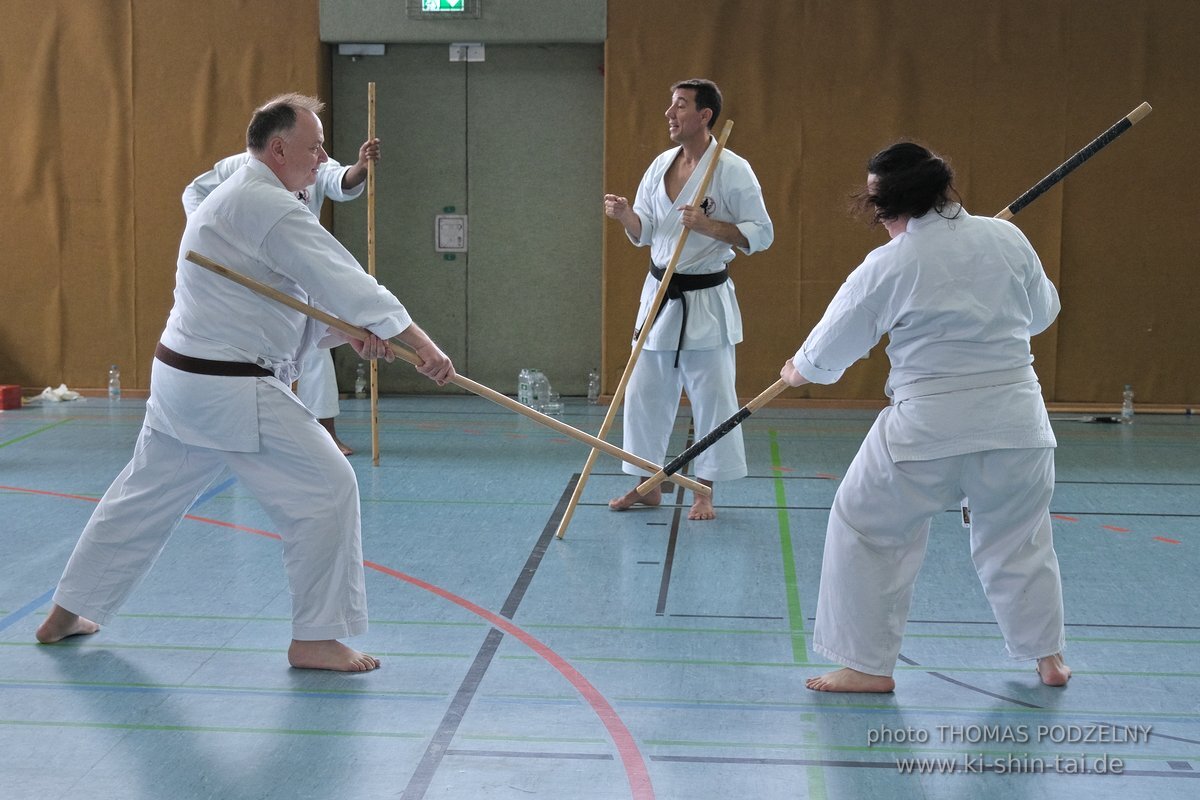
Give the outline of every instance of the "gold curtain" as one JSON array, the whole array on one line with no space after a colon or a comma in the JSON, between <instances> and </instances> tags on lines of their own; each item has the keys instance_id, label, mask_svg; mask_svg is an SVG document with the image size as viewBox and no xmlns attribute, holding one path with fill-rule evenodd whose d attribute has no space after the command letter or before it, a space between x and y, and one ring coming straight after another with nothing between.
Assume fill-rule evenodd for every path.
<instances>
[{"instance_id":1,"label":"gold curtain","mask_svg":"<svg viewBox=\"0 0 1200 800\"><path fill-rule=\"evenodd\" d=\"M1191 151L1200 110L1200 3L1184 0L969 0L957 4L869 0L679 3L608 0L604 191L632 195L649 160L669 146L664 117L671 82L705 76L722 86L726 117L736 122L727 146L752 162L777 231L772 249L732 263L747 338L738 349L739 395L751 398L777 379L780 365L797 349L848 272L887 236L847 216L848 195L863 184L867 157L898 138L917 139L951 159L966 207L974 214L993 215L1144 100L1155 106L1151 115L1013 218L1035 246L1063 298L1058 324L1034 340L1035 363L1050 401L1118 403L1123 383L1133 383L1140 401L1175 405L1200 401L1200 343L1192 328L1200 296L1193 276L1200 240L1194 191L1200 172ZM605 375L619 376L629 356L629 333L647 257L629 244L615 221L605 228ZM833 386L789 390L788 397L880 401L888 362L881 346Z\"/></svg>"},{"instance_id":2,"label":"gold curtain","mask_svg":"<svg viewBox=\"0 0 1200 800\"><path fill-rule=\"evenodd\" d=\"M222 157L244 149L244 131L253 108L272 95L291 90L324 96L329 84L329 50L319 43L318 0L207 0L201 4L155 0L0 0L0 97L8 142L5 173L7 189L0 197L0 289L5 311L0 317L0 381L34 388L65 383L72 388L104 387L108 364L119 364L125 388L148 388L150 358L172 302L175 263L184 220L180 196L187 183Z\"/></svg>"}]
</instances>

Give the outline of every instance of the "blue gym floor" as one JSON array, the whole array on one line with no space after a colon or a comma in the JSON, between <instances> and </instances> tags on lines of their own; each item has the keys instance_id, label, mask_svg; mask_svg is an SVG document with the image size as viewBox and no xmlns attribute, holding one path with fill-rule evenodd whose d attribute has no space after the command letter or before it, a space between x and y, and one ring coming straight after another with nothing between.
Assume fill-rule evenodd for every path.
<instances>
[{"instance_id":1,"label":"blue gym floor","mask_svg":"<svg viewBox=\"0 0 1200 800\"><path fill-rule=\"evenodd\" d=\"M1086 423L1079 415L1052 414L1058 438L1054 534L1064 577L1072 682L1064 691L1041 687L1030 663L1009 661L976 578L956 508L936 519L892 695L831 695L806 691L803 678L831 668L809 649L826 516L835 489L874 413L765 408L744 423L751 477L717 487L718 520L692 523L673 489L661 508L612 513L605 501L633 486L615 459L602 454L563 541L553 538L588 447L477 397L384 397L380 410L381 465L372 467L368 401L344 400L337 426L360 480L371 631L350 643L382 658L381 670L355 675L292 670L286 665L290 604L272 523L237 481L221 478L198 502L121 615L98 634L44 647L33 639L62 568L95 502L129 458L145 403L92 398L0 413L0 799L439 798L669 799L814 798L1197 798L1200 788L1200 428L1191 416L1140 415L1132 426ZM563 420L590 433L598 430L605 410L570 397ZM683 412L671 452L682 450L688 429Z\"/></svg>"}]
</instances>

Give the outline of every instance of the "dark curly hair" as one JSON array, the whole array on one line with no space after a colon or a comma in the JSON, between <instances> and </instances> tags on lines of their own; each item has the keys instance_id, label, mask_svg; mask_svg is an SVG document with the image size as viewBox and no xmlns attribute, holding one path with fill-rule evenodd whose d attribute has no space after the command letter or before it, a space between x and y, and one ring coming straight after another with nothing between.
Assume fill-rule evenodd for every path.
<instances>
[{"instance_id":1,"label":"dark curly hair","mask_svg":"<svg viewBox=\"0 0 1200 800\"><path fill-rule=\"evenodd\" d=\"M870 216L875 224L893 220L905 215L918 219L932 209L940 214L951 201L951 195L961 200L953 184L954 172L947 161L923 146L910 141L901 141L893 144L872 156L867 163L868 173L876 178L874 185L852 196L855 209Z\"/></svg>"}]
</instances>

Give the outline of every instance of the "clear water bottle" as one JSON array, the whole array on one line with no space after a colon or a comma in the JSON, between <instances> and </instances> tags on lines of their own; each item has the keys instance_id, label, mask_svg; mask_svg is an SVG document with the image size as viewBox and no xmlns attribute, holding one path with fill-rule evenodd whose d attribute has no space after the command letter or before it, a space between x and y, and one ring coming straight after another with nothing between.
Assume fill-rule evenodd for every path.
<instances>
[{"instance_id":1,"label":"clear water bottle","mask_svg":"<svg viewBox=\"0 0 1200 800\"><path fill-rule=\"evenodd\" d=\"M530 406L536 410L540 411L544 411L551 392L551 387L547 376L539 370L531 370L530 393L531 391Z\"/></svg>"},{"instance_id":2,"label":"clear water bottle","mask_svg":"<svg viewBox=\"0 0 1200 800\"><path fill-rule=\"evenodd\" d=\"M517 398L519 402L527 406L531 406L531 370L528 368L523 368L519 371L517 386Z\"/></svg>"},{"instance_id":3,"label":"clear water bottle","mask_svg":"<svg viewBox=\"0 0 1200 800\"><path fill-rule=\"evenodd\" d=\"M1134 420L1134 413L1133 400L1134 394L1130 384L1125 384L1122 396L1122 401L1120 413L1120 422L1126 424L1131 424Z\"/></svg>"},{"instance_id":4,"label":"clear water bottle","mask_svg":"<svg viewBox=\"0 0 1200 800\"><path fill-rule=\"evenodd\" d=\"M365 397L367 384L366 373L366 363L360 361L357 368L354 390L356 398L361 398Z\"/></svg>"},{"instance_id":5,"label":"clear water bottle","mask_svg":"<svg viewBox=\"0 0 1200 800\"><path fill-rule=\"evenodd\" d=\"M121 391L120 374L118 366L114 364L110 366L108 373L108 397L110 401L120 400L121 396Z\"/></svg>"},{"instance_id":6,"label":"clear water bottle","mask_svg":"<svg viewBox=\"0 0 1200 800\"><path fill-rule=\"evenodd\" d=\"M600 391L600 376L594 368L588 375L587 392L587 399L588 403L594 405L598 403Z\"/></svg>"}]
</instances>

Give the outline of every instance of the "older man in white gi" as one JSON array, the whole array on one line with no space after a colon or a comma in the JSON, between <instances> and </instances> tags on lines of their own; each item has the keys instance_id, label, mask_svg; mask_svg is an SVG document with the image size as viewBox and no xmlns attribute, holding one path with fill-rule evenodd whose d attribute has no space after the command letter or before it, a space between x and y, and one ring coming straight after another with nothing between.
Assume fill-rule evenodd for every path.
<instances>
[{"instance_id":1,"label":"older man in white gi","mask_svg":"<svg viewBox=\"0 0 1200 800\"><path fill-rule=\"evenodd\" d=\"M296 375L297 359L314 344L345 340L297 311L273 302L185 260L190 249L373 332L368 340L349 342L365 359L392 355L383 340L395 336L415 349L422 362L418 370L441 385L455 376L452 362L411 319L401 303L367 274L295 195L314 182L321 163L325 162L319 100L286 94L257 109L246 134L252 160L210 194L188 218L177 265L175 303L156 351L145 421L131 461L105 494L83 532L54 595L54 607L36 634L42 643L93 632L110 619L148 571L190 505L227 466L255 496L278 527L293 605L292 640L287 658L294 667L350 671L374 670L380 661L337 640L366 632L367 622L357 485L355 474L330 437L287 387Z\"/></svg>"},{"instance_id":2,"label":"older man in white gi","mask_svg":"<svg viewBox=\"0 0 1200 800\"><path fill-rule=\"evenodd\" d=\"M774 233L756 176L747 161L726 148L722 153L705 196L697 205L691 205L717 146L710 130L721 112L722 94L712 81L696 79L676 83L666 115L670 139L680 145L659 155L645 172L631 208L626 197L610 194L604 197L605 214L623 223L631 243L650 248L651 266L643 285L636 326L652 325L627 386L624 414L624 449L657 463L664 462L681 395L687 391L697 438L708 433L737 411L735 347L743 338L740 311L727 266L739 250L748 255L770 247ZM741 430L737 428L695 459L694 474L704 484L744 477L748 473ZM648 319L649 309L685 228L691 231L678 261L669 292L656 319ZM613 510L624 510L638 503L657 506L662 500L658 486L643 497L634 490L609 502ZM713 519L716 514L710 498L697 495L687 517L694 520ZM634 465L623 464L625 473L643 477L649 474Z\"/></svg>"},{"instance_id":3,"label":"older man in white gi","mask_svg":"<svg viewBox=\"0 0 1200 800\"><path fill-rule=\"evenodd\" d=\"M1029 242L1011 222L971 215L954 201L950 165L919 145L902 141L871 158L863 204L888 231L891 242L875 250L851 273L799 350L780 370L789 385L832 384L886 333L891 367L886 390L892 402L878 417L838 488L829 518L812 649L846 667L806 681L810 690L890 693L916 576L923 560L932 517L967 496L971 505L970 536L973 561L1011 657L1035 661L1043 684L1064 686L1071 674L1060 656L1065 642L1061 583L1048 510L1054 483L1054 439L1033 365L1029 338L1049 327L1060 309L1058 295Z\"/></svg>"},{"instance_id":4,"label":"older man in white gi","mask_svg":"<svg viewBox=\"0 0 1200 800\"><path fill-rule=\"evenodd\" d=\"M354 451L337 436L335 418L340 412L337 384L331 349L326 348L310 348L300 359L300 375L296 383L296 392L300 399L313 413L333 438L344 455L351 455ZM380 154L379 139L365 141L359 148L357 161L353 165L344 166L331 158L319 166L315 183L296 194L313 214L319 217L325 198L340 202L356 199L362 194L368 172L367 161L377 161ZM219 160L212 169L197 177L184 189L182 200L186 215L190 215L213 190L253 158L250 153L244 152Z\"/></svg>"}]
</instances>

